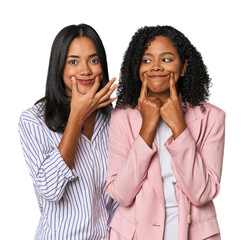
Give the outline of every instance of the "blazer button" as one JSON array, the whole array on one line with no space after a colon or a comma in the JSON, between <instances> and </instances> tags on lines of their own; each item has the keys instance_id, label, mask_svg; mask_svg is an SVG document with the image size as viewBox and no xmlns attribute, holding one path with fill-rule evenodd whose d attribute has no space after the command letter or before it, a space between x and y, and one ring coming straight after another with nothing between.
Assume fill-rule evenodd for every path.
<instances>
[{"instance_id":1,"label":"blazer button","mask_svg":"<svg viewBox=\"0 0 244 240\"><path fill-rule=\"evenodd\" d=\"M134 224L137 225L138 224L138 220L136 216L134 216Z\"/></svg>"},{"instance_id":2,"label":"blazer button","mask_svg":"<svg viewBox=\"0 0 244 240\"><path fill-rule=\"evenodd\" d=\"M189 225L190 223L191 225L192 220L191 215L188 215L187 221Z\"/></svg>"}]
</instances>

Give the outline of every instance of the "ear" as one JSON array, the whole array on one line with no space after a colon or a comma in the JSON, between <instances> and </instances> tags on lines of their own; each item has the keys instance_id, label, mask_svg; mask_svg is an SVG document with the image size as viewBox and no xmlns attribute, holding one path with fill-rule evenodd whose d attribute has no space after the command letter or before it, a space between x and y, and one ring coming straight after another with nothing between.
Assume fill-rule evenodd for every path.
<instances>
[{"instance_id":1,"label":"ear","mask_svg":"<svg viewBox=\"0 0 244 240\"><path fill-rule=\"evenodd\" d=\"M188 65L188 59L186 59L181 71L180 76L183 77L184 77L186 69Z\"/></svg>"}]
</instances>

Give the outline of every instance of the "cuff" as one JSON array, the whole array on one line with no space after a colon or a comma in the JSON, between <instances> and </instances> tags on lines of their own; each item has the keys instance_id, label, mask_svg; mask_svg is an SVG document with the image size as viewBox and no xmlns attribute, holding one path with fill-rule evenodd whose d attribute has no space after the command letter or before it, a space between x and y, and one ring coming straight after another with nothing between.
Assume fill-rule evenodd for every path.
<instances>
[{"instance_id":1,"label":"cuff","mask_svg":"<svg viewBox=\"0 0 244 240\"><path fill-rule=\"evenodd\" d=\"M164 144L167 149L171 155L172 156L176 156L178 155L187 149L193 144L195 144L193 139L188 129L187 127L175 140L172 135Z\"/></svg>"},{"instance_id":2,"label":"cuff","mask_svg":"<svg viewBox=\"0 0 244 240\"><path fill-rule=\"evenodd\" d=\"M50 154L51 159L53 159L56 166L57 171L61 172L61 173L64 177L70 181L74 180L78 176L75 170L76 169L70 169L66 163L65 162L60 153L58 149L54 151Z\"/></svg>"},{"instance_id":3,"label":"cuff","mask_svg":"<svg viewBox=\"0 0 244 240\"><path fill-rule=\"evenodd\" d=\"M144 140L139 134L132 145L133 147L133 148L141 150L139 154L143 156L152 156L157 150L157 148L153 141L152 148L150 148Z\"/></svg>"}]
</instances>

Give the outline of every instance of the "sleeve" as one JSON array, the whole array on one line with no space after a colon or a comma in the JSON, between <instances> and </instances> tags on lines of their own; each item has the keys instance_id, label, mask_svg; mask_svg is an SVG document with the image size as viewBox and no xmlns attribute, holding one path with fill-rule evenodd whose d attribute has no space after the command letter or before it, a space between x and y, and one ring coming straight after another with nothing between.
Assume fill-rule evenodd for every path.
<instances>
[{"instance_id":1,"label":"sleeve","mask_svg":"<svg viewBox=\"0 0 244 240\"><path fill-rule=\"evenodd\" d=\"M34 186L41 196L45 199L49 201L59 201L62 196L65 189L66 184L70 181L74 180L77 176L74 170L69 169L62 157L58 149L52 146L49 138L44 129L36 119L31 116L27 116L23 114L20 118L19 125L19 130L20 140L24 155L28 168L30 174L32 178Z\"/></svg>"},{"instance_id":2,"label":"sleeve","mask_svg":"<svg viewBox=\"0 0 244 240\"><path fill-rule=\"evenodd\" d=\"M109 215L108 220L108 225L109 225L117 209L117 208L119 205L115 200L106 194L105 199L106 197L106 208Z\"/></svg>"},{"instance_id":3,"label":"sleeve","mask_svg":"<svg viewBox=\"0 0 244 240\"><path fill-rule=\"evenodd\" d=\"M181 189L194 206L203 206L217 196L219 191L222 168L224 150L225 130L225 113L222 111L212 118L215 120L210 123L210 116L206 124L207 125L206 129L202 129L200 135L204 134L203 140L199 147L197 147L197 143L193 138L188 128L175 140L171 137L166 141L165 145L172 157L172 166L177 182L178 187Z\"/></svg>"},{"instance_id":4,"label":"sleeve","mask_svg":"<svg viewBox=\"0 0 244 240\"><path fill-rule=\"evenodd\" d=\"M107 193L121 205L126 206L130 206L134 201L135 197L139 191L147 175L148 170L153 154L156 152L156 148L151 149L144 141L139 134L133 139L131 131L131 127L127 126L128 120L124 115L119 113L124 110L121 110L116 113L112 113L109 132L109 151L108 168L106 180L107 180L107 185L106 189Z\"/></svg>"}]
</instances>

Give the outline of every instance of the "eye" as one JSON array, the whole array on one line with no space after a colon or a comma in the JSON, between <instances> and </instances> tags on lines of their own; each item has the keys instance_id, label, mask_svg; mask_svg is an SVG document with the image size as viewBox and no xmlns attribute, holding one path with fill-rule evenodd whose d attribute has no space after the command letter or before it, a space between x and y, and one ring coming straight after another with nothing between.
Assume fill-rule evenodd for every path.
<instances>
[{"instance_id":1,"label":"eye","mask_svg":"<svg viewBox=\"0 0 244 240\"><path fill-rule=\"evenodd\" d=\"M78 63L77 60L72 60L68 61L69 64L74 65Z\"/></svg>"},{"instance_id":2,"label":"eye","mask_svg":"<svg viewBox=\"0 0 244 240\"><path fill-rule=\"evenodd\" d=\"M169 58L165 58L161 60L164 62L171 62L173 60Z\"/></svg>"},{"instance_id":3,"label":"eye","mask_svg":"<svg viewBox=\"0 0 244 240\"><path fill-rule=\"evenodd\" d=\"M151 61L150 59L144 59L143 58L142 63L146 63L145 64L152 62Z\"/></svg>"},{"instance_id":4,"label":"eye","mask_svg":"<svg viewBox=\"0 0 244 240\"><path fill-rule=\"evenodd\" d=\"M94 58L89 61L89 62L93 64L99 63L100 62L98 58Z\"/></svg>"}]
</instances>

